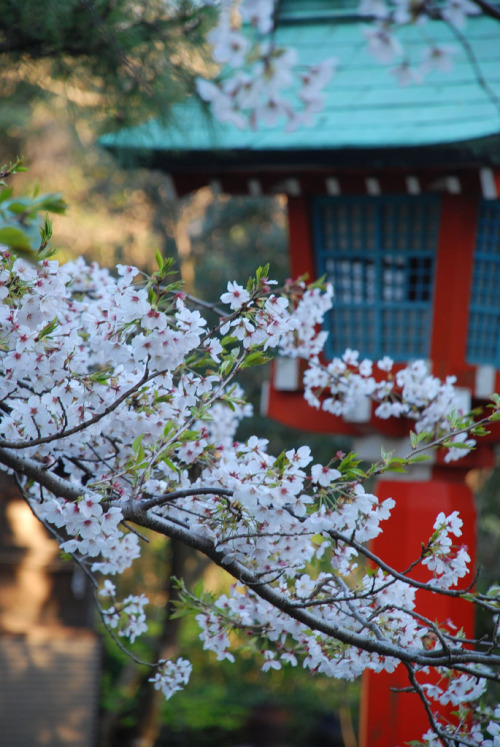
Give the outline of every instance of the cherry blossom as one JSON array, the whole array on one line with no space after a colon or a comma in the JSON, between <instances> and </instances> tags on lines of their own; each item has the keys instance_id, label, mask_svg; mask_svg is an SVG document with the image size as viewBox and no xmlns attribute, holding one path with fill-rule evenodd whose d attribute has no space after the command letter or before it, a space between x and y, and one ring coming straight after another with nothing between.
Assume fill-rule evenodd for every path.
<instances>
[{"instance_id":1,"label":"cherry blossom","mask_svg":"<svg viewBox=\"0 0 500 747\"><path fill-rule=\"evenodd\" d=\"M330 57L308 67L298 60L294 48L278 45L273 37L277 6L276 0L229 0L222 4L217 24L207 33L207 40L212 46L213 61L222 67L220 76L213 80L198 78L197 87L200 97L211 104L213 114L219 121L229 123L239 128L256 127L261 122L271 126L284 122L286 131L313 124L315 116L324 106L324 93L342 59ZM441 3L416 0L360 0L357 10L360 21L360 38L364 37L369 53L382 65L398 64L389 70L399 85L404 86L421 83L426 75L434 70L450 71L456 48L434 42L429 21L442 21L461 33L469 17L481 12L480 4L469 0L446 0ZM399 32L412 24L420 29L426 46L420 68L412 60Z\"/></svg>"},{"instance_id":2,"label":"cherry blossom","mask_svg":"<svg viewBox=\"0 0 500 747\"><path fill-rule=\"evenodd\" d=\"M479 14L481 10L478 5L468 0L447 0L441 12L442 17L447 21L458 28L463 29L466 24L467 16Z\"/></svg>"},{"instance_id":3,"label":"cherry blossom","mask_svg":"<svg viewBox=\"0 0 500 747\"><path fill-rule=\"evenodd\" d=\"M262 267L245 287L231 281L220 301L229 307L227 313L214 304L215 322L209 323L196 301L168 284L162 269L149 278L130 266L119 266L118 276L80 259L61 266L53 259L30 265L3 252L0 256L1 301L0 466L13 474L33 511L94 582L101 617L113 636L133 642L147 630L147 597L131 593L121 601L116 578L140 556L141 538L129 528L138 525L193 546L236 579L229 592L206 599L181 588L182 602L195 613L204 647L222 660L234 661L235 636L243 635L265 671L291 665L336 678L353 679L368 669L391 672L402 663L413 671L439 670L443 683L416 691L425 702L474 703L483 694L486 666L499 668L498 656L469 649L457 634L415 614L420 589L462 595L497 615L494 593L475 596L459 586L471 564L467 549L460 544L461 520L457 513L439 514L414 564L427 569L430 579L424 583L398 573L368 551L366 543L380 533L396 502L392 497L381 502L365 485L370 472L352 468L354 457L337 454L326 465L316 463L307 445L273 456L264 438L237 439L238 424L252 412L236 379L239 371L277 352L306 360L305 397L314 406L343 414L369 397L380 417L407 417L415 423L414 443L419 447L434 440L463 455L471 445L474 422L460 410L453 378L440 382L421 361L397 370L388 357L373 363L352 349L328 362L320 355L327 335L320 325L334 302L331 286L322 288L291 281L276 289ZM150 682L168 698L187 684L192 666L184 659L158 662ZM488 714L488 721L474 721L474 729L488 741L496 738L497 714ZM435 721L433 735L445 733ZM454 661L460 665L460 675L453 674ZM376 567L368 574L366 559Z\"/></svg>"},{"instance_id":4,"label":"cherry blossom","mask_svg":"<svg viewBox=\"0 0 500 747\"><path fill-rule=\"evenodd\" d=\"M424 53L420 69L423 75L424 75L431 71L436 70L443 72L449 72L453 66L453 57L457 52L456 47L449 45L439 45L435 44L427 48Z\"/></svg>"},{"instance_id":5,"label":"cherry blossom","mask_svg":"<svg viewBox=\"0 0 500 747\"><path fill-rule=\"evenodd\" d=\"M372 27L367 27L362 31L368 43L369 48L372 54L377 61L383 64L393 63L395 59L403 54L403 47L399 41L390 31L385 23L380 23Z\"/></svg>"},{"instance_id":6,"label":"cherry blossom","mask_svg":"<svg viewBox=\"0 0 500 747\"><path fill-rule=\"evenodd\" d=\"M257 27L258 31L263 35L269 33L273 27L273 23L274 3L267 0L253 0L253 2L244 4L241 9L242 20Z\"/></svg>"},{"instance_id":7,"label":"cherry blossom","mask_svg":"<svg viewBox=\"0 0 500 747\"><path fill-rule=\"evenodd\" d=\"M188 683L192 669L191 665L186 659L178 658L175 662L171 660L159 662L159 668L155 675L150 680L153 684L155 689L161 690L167 700L182 689Z\"/></svg>"},{"instance_id":8,"label":"cherry blossom","mask_svg":"<svg viewBox=\"0 0 500 747\"><path fill-rule=\"evenodd\" d=\"M228 282L227 287L227 292L221 295L220 300L225 304L229 304L232 310L239 309L244 304L248 303L250 300L250 295L246 289L234 282Z\"/></svg>"}]
</instances>

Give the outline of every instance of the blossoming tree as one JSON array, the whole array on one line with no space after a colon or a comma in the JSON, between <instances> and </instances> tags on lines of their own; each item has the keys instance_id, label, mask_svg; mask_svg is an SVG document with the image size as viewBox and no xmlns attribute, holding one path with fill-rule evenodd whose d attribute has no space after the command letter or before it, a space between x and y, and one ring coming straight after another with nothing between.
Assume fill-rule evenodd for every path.
<instances>
[{"instance_id":1,"label":"blossoming tree","mask_svg":"<svg viewBox=\"0 0 500 747\"><path fill-rule=\"evenodd\" d=\"M268 267L260 268L244 287L232 281L217 303L208 304L186 295L172 277L171 263L158 256L158 270L149 277L128 266L118 266L117 275L80 259L62 266L46 252L50 228L46 221L34 261L16 255L4 230L0 266L0 466L13 477L32 511L91 580L100 617L120 646L147 631L146 598L141 592L119 600L114 580L140 556L143 528L180 541L203 554L235 579L228 594L194 596L178 579L184 604L195 613L204 647L231 661L241 638L253 646L262 670L299 666L323 675L351 681L365 671L407 669L409 687L423 700L429 717L429 731L421 737L426 745L496 745L500 734L500 712L481 704L488 680L500 681L497 641L500 586L482 594L460 584L470 563L466 548L459 545L462 522L457 512L437 515L431 536L422 538L421 554L406 572L397 571L368 549L367 543L380 532L398 497L381 502L364 487L368 478L392 469L410 469L426 448L445 447L451 460L471 447L487 421L500 417L500 398L494 398L489 413L479 423L455 410L453 380L437 381L419 362L394 375L390 359L360 361L354 350L326 364L320 357L326 334L321 329L322 316L332 306L332 288L296 281L277 289L268 276ZM379 416L405 416L416 423L407 459L384 455L365 471L354 455L337 454L326 464L315 464L307 446L272 456L261 437L237 440L237 424L252 412L237 382L239 372L269 359L276 351L307 360L306 395L312 405L342 413L367 396L378 403ZM464 599L492 616L491 637L477 641L466 640L445 621L428 620L416 611L415 603L422 590ZM151 682L168 698L188 683L191 664L182 659L151 662ZM451 723L434 712L435 703L455 705L460 716ZM5 196L3 210L18 215L10 192ZM427 566L428 581L415 580L414 569ZM24 215L36 212L36 206L24 204Z\"/></svg>"},{"instance_id":2,"label":"blossoming tree","mask_svg":"<svg viewBox=\"0 0 500 747\"><path fill-rule=\"evenodd\" d=\"M260 123L273 125L284 118L288 131L311 123L324 106L324 90L334 76L337 68L346 62L342 55L329 57L312 66L299 68L296 49L276 43L273 34L281 12L279 0L222 0L213 4L220 9L217 24L205 35L212 48L212 58L220 67L220 76L198 78L197 87L200 97L209 103L215 118L242 128L249 126L257 128ZM359 0L345 13L359 16L360 22L360 40L364 40L376 63L389 66L389 71L400 86L419 85L433 70L448 72L453 66L454 57L460 47L464 50L481 86L488 97L498 108L498 99L490 88L466 36L468 17L483 14L500 22L500 10L497 5L486 0ZM402 37L402 31L413 25L421 31L424 43L423 56L414 60L411 50ZM434 39L432 21L438 21L448 26L457 44L445 44ZM331 11L339 11L332 0Z\"/></svg>"}]
</instances>

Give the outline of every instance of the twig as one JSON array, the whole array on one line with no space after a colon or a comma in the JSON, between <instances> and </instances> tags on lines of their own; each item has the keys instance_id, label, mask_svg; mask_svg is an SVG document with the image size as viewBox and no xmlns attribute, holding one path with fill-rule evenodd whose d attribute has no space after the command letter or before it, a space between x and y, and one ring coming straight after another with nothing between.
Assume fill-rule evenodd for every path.
<instances>
[{"instance_id":1,"label":"twig","mask_svg":"<svg viewBox=\"0 0 500 747\"><path fill-rule=\"evenodd\" d=\"M144 373L140 380L137 382L110 405L103 410L84 422L67 430L63 430L53 435L25 441L12 442L8 441L0 441L0 447L19 450L51 442L68 437L88 428L90 426L98 422L103 418L112 412L130 396L141 386L150 379L148 367L149 361L149 356L146 364ZM156 372L154 376L158 375L162 372Z\"/></svg>"},{"instance_id":2,"label":"twig","mask_svg":"<svg viewBox=\"0 0 500 747\"><path fill-rule=\"evenodd\" d=\"M160 506L173 501L179 498L183 498L191 496L202 495L216 495L232 497L234 493L233 489L200 486L199 488L189 488L167 493L162 496L156 496L146 500L140 500L140 505L141 509L147 510L153 507Z\"/></svg>"},{"instance_id":3,"label":"twig","mask_svg":"<svg viewBox=\"0 0 500 747\"><path fill-rule=\"evenodd\" d=\"M448 22L447 25L460 43L465 51L474 72L477 81L479 85L484 91L497 110L498 114L500 118L500 100L485 78L482 71L476 56L469 41L460 30L452 23ZM500 14L496 17L500 20Z\"/></svg>"}]
</instances>

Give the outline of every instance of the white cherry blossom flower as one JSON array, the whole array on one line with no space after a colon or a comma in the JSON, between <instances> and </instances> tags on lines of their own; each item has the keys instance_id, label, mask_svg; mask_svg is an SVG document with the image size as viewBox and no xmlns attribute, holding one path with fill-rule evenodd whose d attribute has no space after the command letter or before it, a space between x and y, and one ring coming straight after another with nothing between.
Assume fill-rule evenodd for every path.
<instances>
[{"instance_id":1,"label":"white cherry blossom flower","mask_svg":"<svg viewBox=\"0 0 500 747\"><path fill-rule=\"evenodd\" d=\"M369 49L378 62L385 64L391 64L395 59L403 54L403 47L399 41L390 31L386 24L381 23L372 27L364 27L363 33L368 43Z\"/></svg>"},{"instance_id":2,"label":"white cherry blossom flower","mask_svg":"<svg viewBox=\"0 0 500 747\"><path fill-rule=\"evenodd\" d=\"M275 4L274 0L245 0L242 5L241 10L241 14L243 21L251 24L257 28L260 34L266 35L273 29L273 17L275 10Z\"/></svg>"},{"instance_id":3,"label":"white cherry blossom flower","mask_svg":"<svg viewBox=\"0 0 500 747\"><path fill-rule=\"evenodd\" d=\"M425 49L423 53L423 57L421 65L421 72L425 75L434 70L446 73L451 71L453 67L453 56L457 54L457 48L450 45L436 44Z\"/></svg>"},{"instance_id":4,"label":"white cherry blossom flower","mask_svg":"<svg viewBox=\"0 0 500 747\"><path fill-rule=\"evenodd\" d=\"M319 464L315 464L311 469L311 474L313 481L324 487L329 486L333 482L341 477L341 473L338 469L330 468Z\"/></svg>"},{"instance_id":5,"label":"white cherry blossom flower","mask_svg":"<svg viewBox=\"0 0 500 747\"><path fill-rule=\"evenodd\" d=\"M250 300L250 295L247 290L237 283L235 282L228 282L227 287L227 292L221 295L220 299L222 303L229 304L232 310L239 309L244 304L248 303Z\"/></svg>"},{"instance_id":6,"label":"white cherry blossom flower","mask_svg":"<svg viewBox=\"0 0 500 747\"><path fill-rule=\"evenodd\" d=\"M468 0L448 0L446 2L441 10L441 14L444 19L459 29L463 29L466 24L467 15L477 15L482 11L475 3Z\"/></svg>"}]
</instances>

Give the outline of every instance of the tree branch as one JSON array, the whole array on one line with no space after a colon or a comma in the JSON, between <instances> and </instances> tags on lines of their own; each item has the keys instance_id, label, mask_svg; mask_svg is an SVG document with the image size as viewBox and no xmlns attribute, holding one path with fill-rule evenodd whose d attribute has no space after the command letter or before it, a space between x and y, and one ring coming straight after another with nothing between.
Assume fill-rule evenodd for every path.
<instances>
[{"instance_id":1,"label":"tree branch","mask_svg":"<svg viewBox=\"0 0 500 747\"><path fill-rule=\"evenodd\" d=\"M485 15L490 17L496 20L500 21L500 8L487 0L472 0L472 2L480 8Z\"/></svg>"},{"instance_id":2,"label":"tree branch","mask_svg":"<svg viewBox=\"0 0 500 747\"><path fill-rule=\"evenodd\" d=\"M139 381L131 387L109 406L86 421L78 425L68 429L64 429L58 433L48 436L26 441L10 442L12 441L0 441L0 447L19 450L53 442L60 439L65 438L85 430L90 426L98 422L103 418L112 412L130 396L137 391L137 389L153 377L160 375L161 372L156 372L150 376L148 369L149 358L146 364L145 372Z\"/></svg>"},{"instance_id":3,"label":"tree branch","mask_svg":"<svg viewBox=\"0 0 500 747\"><path fill-rule=\"evenodd\" d=\"M171 492L161 496L156 496L149 499L141 500L140 505L141 509L145 510L168 503L180 498L199 495L218 495L228 497L232 497L234 493L232 489L213 487L207 487L201 486L198 488L189 488Z\"/></svg>"},{"instance_id":4,"label":"tree branch","mask_svg":"<svg viewBox=\"0 0 500 747\"><path fill-rule=\"evenodd\" d=\"M307 627L348 645L382 656L395 658L403 662L420 666L442 666L449 667L454 664L478 664L491 666L500 666L500 655L485 654L457 647L453 648L426 650L400 646L386 639L382 641L373 639L316 616L304 609L297 608L293 601L264 581L255 573L236 560L227 558L225 554L215 549L214 542L209 538L193 532L188 528L177 525L165 518L142 510L140 504L130 501L123 508L125 518L166 536L174 538L201 552L236 579L251 589L255 594L275 608Z\"/></svg>"},{"instance_id":5,"label":"tree branch","mask_svg":"<svg viewBox=\"0 0 500 747\"><path fill-rule=\"evenodd\" d=\"M0 462L11 469L16 473L31 479L55 495L66 499L70 501L77 501L85 492L84 486L77 486L45 469L43 465L33 459L21 456L11 450L0 447Z\"/></svg>"}]
</instances>

